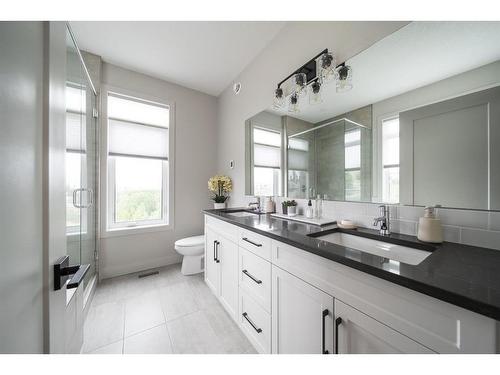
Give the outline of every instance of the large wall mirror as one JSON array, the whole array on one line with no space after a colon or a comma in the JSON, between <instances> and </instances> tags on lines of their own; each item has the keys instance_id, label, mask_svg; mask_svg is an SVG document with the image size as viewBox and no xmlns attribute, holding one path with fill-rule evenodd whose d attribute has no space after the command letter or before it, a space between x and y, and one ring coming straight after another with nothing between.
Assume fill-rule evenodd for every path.
<instances>
[{"instance_id":1,"label":"large wall mirror","mask_svg":"<svg viewBox=\"0 0 500 375\"><path fill-rule=\"evenodd\" d=\"M246 120L246 195L283 196L295 199L321 197L328 200L389 203L420 206L435 205L445 207L484 210L500 210L500 42L500 24L491 22L413 22L375 44L346 62L353 69L352 90L337 93L336 84L322 84L319 101L301 97L296 108L269 108Z\"/></svg>"}]
</instances>

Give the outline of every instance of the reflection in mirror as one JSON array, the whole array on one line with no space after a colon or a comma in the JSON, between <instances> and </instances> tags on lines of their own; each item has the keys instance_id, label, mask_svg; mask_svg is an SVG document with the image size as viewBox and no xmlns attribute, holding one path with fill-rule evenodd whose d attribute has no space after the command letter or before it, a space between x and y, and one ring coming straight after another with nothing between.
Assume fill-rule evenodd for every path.
<instances>
[{"instance_id":1,"label":"reflection in mirror","mask_svg":"<svg viewBox=\"0 0 500 375\"><path fill-rule=\"evenodd\" d=\"M336 85L322 82L318 96L322 100L299 100L295 108L269 109L248 120L247 125L265 114L274 118L281 132L281 164L274 163L273 168L280 171L282 194L295 199L320 196L330 200L378 202L410 205L489 210L500 210L500 43L500 22L412 22L347 61L353 72L352 89L346 92L336 91ZM247 194L271 194L271 188L264 190L247 189ZM269 182L266 186L273 186L273 195L280 191ZM253 169L248 166L247 171L253 173ZM254 177L247 175L247 181Z\"/></svg>"}]
</instances>

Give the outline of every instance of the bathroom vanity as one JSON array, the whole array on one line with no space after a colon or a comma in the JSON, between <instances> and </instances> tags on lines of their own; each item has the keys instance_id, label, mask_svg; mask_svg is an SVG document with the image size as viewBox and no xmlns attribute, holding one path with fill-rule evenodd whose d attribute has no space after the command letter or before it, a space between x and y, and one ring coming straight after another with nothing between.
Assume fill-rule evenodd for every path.
<instances>
[{"instance_id":1,"label":"bathroom vanity","mask_svg":"<svg viewBox=\"0 0 500 375\"><path fill-rule=\"evenodd\" d=\"M498 251L446 242L439 245L422 244L415 237L397 234L381 236L376 231L364 229L356 231L342 230L333 225L320 227L238 210L205 210L205 280L207 284L259 353L311 353L322 354L367 353L499 353L500 289L500 255ZM381 242L393 247L385 258L373 251L360 251L359 247L370 246L370 241ZM402 255L401 248L409 252Z\"/></svg>"}]
</instances>

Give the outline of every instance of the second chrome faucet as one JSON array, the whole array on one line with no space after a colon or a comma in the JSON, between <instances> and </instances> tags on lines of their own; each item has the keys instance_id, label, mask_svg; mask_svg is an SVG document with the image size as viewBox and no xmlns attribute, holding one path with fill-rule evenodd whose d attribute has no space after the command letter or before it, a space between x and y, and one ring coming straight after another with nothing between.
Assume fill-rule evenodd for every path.
<instances>
[{"instance_id":1,"label":"second chrome faucet","mask_svg":"<svg viewBox=\"0 0 500 375\"><path fill-rule=\"evenodd\" d=\"M381 235L386 235L390 234L390 221L389 206L387 205L381 205L379 206L380 212L380 216L374 219L373 227L378 225L378 223L382 223L379 231Z\"/></svg>"}]
</instances>

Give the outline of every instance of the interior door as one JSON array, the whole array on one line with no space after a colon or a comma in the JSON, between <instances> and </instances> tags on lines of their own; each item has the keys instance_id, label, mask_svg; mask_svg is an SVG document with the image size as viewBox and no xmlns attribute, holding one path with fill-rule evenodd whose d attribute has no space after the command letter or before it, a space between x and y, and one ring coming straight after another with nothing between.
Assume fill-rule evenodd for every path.
<instances>
[{"instance_id":1,"label":"interior door","mask_svg":"<svg viewBox=\"0 0 500 375\"><path fill-rule=\"evenodd\" d=\"M335 302L336 326L337 326L338 354L408 354L433 353L433 351L425 347L356 309L336 299Z\"/></svg>"},{"instance_id":2,"label":"interior door","mask_svg":"<svg viewBox=\"0 0 500 375\"><path fill-rule=\"evenodd\" d=\"M276 354L333 354L333 328L334 298L300 279L277 267L272 266L272 275L272 352Z\"/></svg>"}]
</instances>

